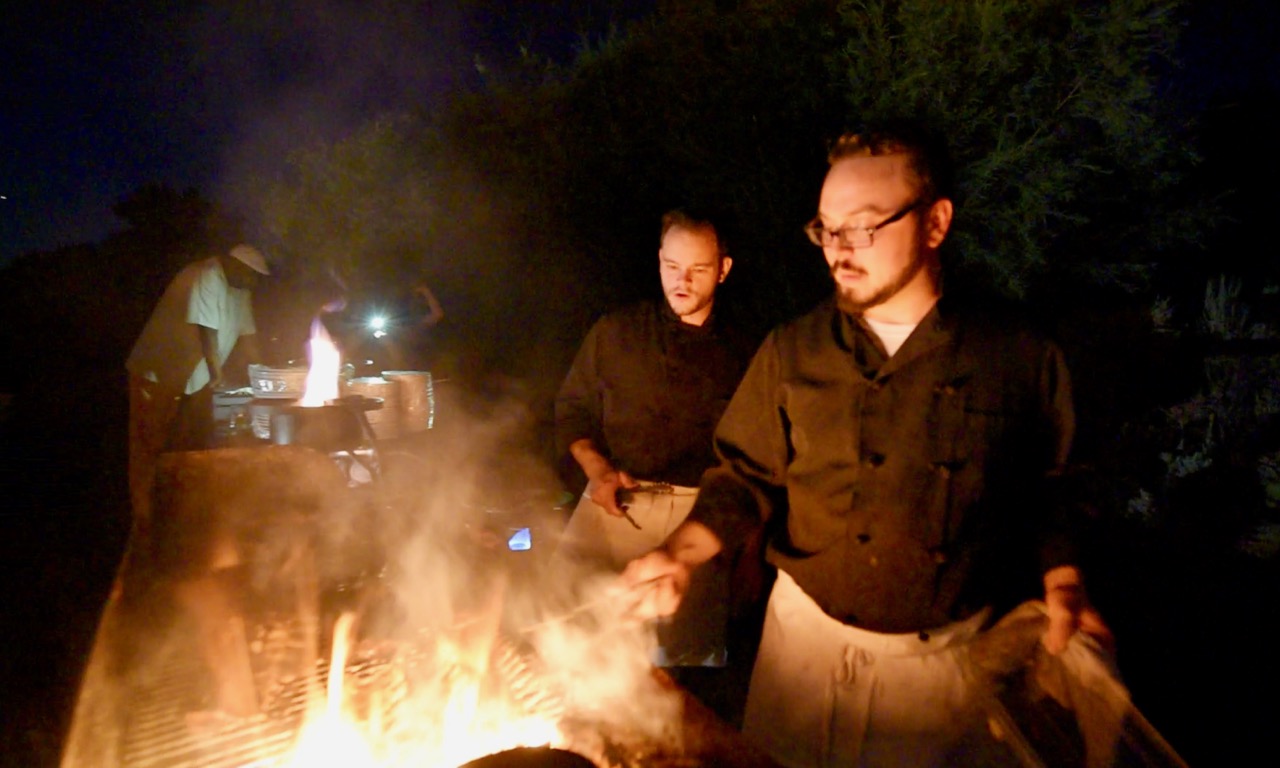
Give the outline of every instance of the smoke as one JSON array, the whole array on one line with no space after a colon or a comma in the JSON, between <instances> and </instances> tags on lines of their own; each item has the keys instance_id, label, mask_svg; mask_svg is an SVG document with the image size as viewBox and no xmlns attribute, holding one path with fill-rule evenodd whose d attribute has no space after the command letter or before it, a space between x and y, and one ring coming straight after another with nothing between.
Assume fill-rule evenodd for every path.
<instances>
[{"instance_id":1,"label":"smoke","mask_svg":"<svg viewBox=\"0 0 1280 768\"><path fill-rule=\"evenodd\" d=\"M525 398L510 392L496 399L453 397L439 404L441 427L429 435L437 447L406 448L385 453L377 527L385 562L374 591L381 599L364 603L365 641L382 648L389 639L430 654L411 706L422 721L437 723L458 695L459 674L487 678L486 691L503 690L514 712L550 714L643 738L648 744L673 744L678 738L682 698L656 681L650 664L657 641L653 628L619 614L615 575L556 558L555 549L564 518L558 480L535 448L539 424ZM533 547L522 552L508 549L507 540L520 529L529 529ZM490 699L477 702L477 719Z\"/></svg>"},{"instance_id":2,"label":"smoke","mask_svg":"<svg viewBox=\"0 0 1280 768\"><path fill-rule=\"evenodd\" d=\"M653 629L618 614L614 575L566 563L552 567L564 506L554 474L535 448L539 423L513 383L505 397L481 398L444 395L437 429L383 447L380 481L352 489L329 455L293 445L173 454L162 465L156 523L147 542L134 539L134 553L102 624L70 740L87 765L114 765L109 745L131 743L131 712L169 710L174 737L197 745L210 728L226 731L255 709L276 713L323 659L335 616L351 610L358 616L356 661L375 660L391 671L373 679L380 689L352 687L366 714L395 703L372 721L401 741L424 738L434 748L481 723L498 731L520 725L520 717L586 725L588 733L617 732L650 745L678 745L682 698L655 679L650 662L656 642ZM511 530L529 528L533 548L514 552L506 547ZM517 730L513 736L534 741L492 742L493 751L539 740L539 731ZM174 690L189 690L180 701L164 700Z\"/></svg>"},{"instance_id":3,"label":"smoke","mask_svg":"<svg viewBox=\"0 0 1280 768\"><path fill-rule=\"evenodd\" d=\"M323 454L295 463L298 450L267 448L211 456L201 482L178 481L173 490L202 511L204 528L167 532L189 542L211 532L237 540L224 577L209 585L219 609L271 614L278 621L322 622L338 608L358 610L365 641L481 648L505 643L536 660L564 708L656 735L669 723L675 699L655 686L648 661L653 632L610 613L605 574L549 570L546 564L560 527L559 484L543 455L538 399L547 393L508 381L497 398L472 398L440 388L438 428L413 445L383 452L382 478L374 488L347 489ZM510 251L502 200L465 162L451 169L450 208L442 215L434 180L406 173L411 144L384 112L426 107L458 84L462 12L430 2L212 3L175 24L180 60L167 70L168 88L196 96L195 121L209 135L232 137L217 154L216 197L247 220L269 255L369 272L400 258L457 272L453 284L466 299L456 312L448 281L439 292L451 322L463 321L478 344L535 358L530 364L558 378L544 351L565 341L529 325L555 308L569 279L561 275L554 291L538 290L544 269ZM121 707L128 693L165 679L175 658L201 658L188 606L168 604L179 564L196 571L207 563L176 550L162 569L126 569L139 603L103 622L121 630L98 641L116 644L108 684L120 697L85 696ZM457 250L432 227L462 209L474 218L479 241ZM507 533L522 526L533 530L533 549L524 553L504 549ZM338 180L324 175L335 156L353 174ZM351 184L345 195L322 195L329 182ZM473 277L497 273L504 292ZM138 615L164 615L139 632ZM302 644L303 655L324 640L311 637ZM325 207L321 202L357 201L359 206ZM290 662L296 675L314 659ZM270 695L274 689L259 682L258 695Z\"/></svg>"},{"instance_id":4,"label":"smoke","mask_svg":"<svg viewBox=\"0 0 1280 768\"><path fill-rule=\"evenodd\" d=\"M364 2L290 0L271 4L240 2L210 4L186 17L181 32L196 95L206 106L201 116L211 131L231 137L223 155L222 192L234 194L244 182L258 178L261 168L274 168L295 148L340 139L380 113L430 103L457 87L466 62L462 44L463 14L452 4L425 0Z\"/></svg>"}]
</instances>

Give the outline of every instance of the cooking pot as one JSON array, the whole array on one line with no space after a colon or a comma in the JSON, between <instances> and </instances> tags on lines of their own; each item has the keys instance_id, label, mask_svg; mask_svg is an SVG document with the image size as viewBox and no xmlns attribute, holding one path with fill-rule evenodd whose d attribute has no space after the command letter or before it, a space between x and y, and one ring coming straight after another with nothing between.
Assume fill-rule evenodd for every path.
<instances>
[{"instance_id":1,"label":"cooking pot","mask_svg":"<svg viewBox=\"0 0 1280 768\"><path fill-rule=\"evenodd\" d=\"M375 437L365 413L383 408L383 399L356 395L348 395L320 407L304 407L293 404L271 415L271 441L279 445L299 445L327 452L348 451L372 445Z\"/></svg>"}]
</instances>

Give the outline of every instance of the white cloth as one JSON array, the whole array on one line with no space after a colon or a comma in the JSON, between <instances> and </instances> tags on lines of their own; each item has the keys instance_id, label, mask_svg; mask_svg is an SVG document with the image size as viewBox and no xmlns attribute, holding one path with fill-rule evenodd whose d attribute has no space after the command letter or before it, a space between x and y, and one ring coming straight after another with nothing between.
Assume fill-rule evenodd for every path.
<instances>
[{"instance_id":1,"label":"white cloth","mask_svg":"<svg viewBox=\"0 0 1280 768\"><path fill-rule=\"evenodd\" d=\"M220 363L226 361L240 336L256 333L249 291L230 287L218 258L212 257L189 265L173 279L155 308L132 350L126 365L130 372L145 379L173 388L182 385L184 394L192 394L204 388L210 380L210 373L201 348L198 325L217 330L216 352Z\"/></svg>"},{"instance_id":2,"label":"white cloth","mask_svg":"<svg viewBox=\"0 0 1280 768\"><path fill-rule=\"evenodd\" d=\"M975 701L963 663L967 645L978 633L987 617L984 611L964 621L920 634L881 634L849 626L829 617L785 572L780 570L768 604L760 647L750 685L743 729L745 735L784 766L923 766L1000 764L1003 751L994 744L973 744L986 740L987 717ZM996 755L984 753L989 746Z\"/></svg>"},{"instance_id":3,"label":"white cloth","mask_svg":"<svg viewBox=\"0 0 1280 768\"><path fill-rule=\"evenodd\" d=\"M671 491L662 493L644 492L635 494L626 504L628 513L640 527L639 531L626 518L612 516L590 499L590 485L582 496L563 532L556 557L571 557L598 562L620 572L628 562L658 547L688 516L697 494L697 488L670 485ZM650 484L641 480L642 485Z\"/></svg>"}]
</instances>

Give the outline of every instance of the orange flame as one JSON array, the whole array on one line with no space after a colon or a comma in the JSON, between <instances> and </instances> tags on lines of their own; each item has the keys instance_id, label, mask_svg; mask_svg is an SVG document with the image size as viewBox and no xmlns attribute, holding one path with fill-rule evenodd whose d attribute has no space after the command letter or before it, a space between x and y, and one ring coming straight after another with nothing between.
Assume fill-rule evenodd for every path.
<instances>
[{"instance_id":1,"label":"orange flame","mask_svg":"<svg viewBox=\"0 0 1280 768\"><path fill-rule=\"evenodd\" d=\"M339 350L318 316L312 323L308 348L310 365L306 379L304 394L298 405L305 407L319 407L339 398L339 376L341 361Z\"/></svg>"},{"instance_id":2,"label":"orange flame","mask_svg":"<svg viewBox=\"0 0 1280 768\"><path fill-rule=\"evenodd\" d=\"M344 705L344 670L353 634L354 616L346 612L335 624L325 707L304 724L288 764L292 768L327 768L333 766L364 768L397 768L401 766L452 768L487 755L518 747L560 746L564 739L556 722L516 711L504 702L490 700L481 694L483 670L471 669L465 661L475 654L448 641L440 643L436 660L440 667L450 671L427 693L407 705L416 715L414 728L386 731L373 719L361 723L354 708Z\"/></svg>"},{"instance_id":3,"label":"orange flame","mask_svg":"<svg viewBox=\"0 0 1280 768\"><path fill-rule=\"evenodd\" d=\"M296 768L319 768L323 766L344 766L358 768L376 768L378 764L369 743L343 711L343 686L345 668L355 615L345 612L338 619L335 625L327 689L327 701L323 714L306 724L303 729L291 762Z\"/></svg>"}]
</instances>

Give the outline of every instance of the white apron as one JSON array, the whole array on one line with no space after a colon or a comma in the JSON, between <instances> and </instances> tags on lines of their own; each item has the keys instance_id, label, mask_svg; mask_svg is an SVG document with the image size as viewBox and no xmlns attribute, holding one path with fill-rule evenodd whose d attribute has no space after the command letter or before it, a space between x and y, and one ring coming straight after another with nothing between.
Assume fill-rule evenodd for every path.
<instances>
[{"instance_id":1,"label":"white apron","mask_svg":"<svg viewBox=\"0 0 1280 768\"><path fill-rule=\"evenodd\" d=\"M976 728L985 731L986 719L974 705L962 662L966 644L978 634L989 612L924 633L882 634L850 626L829 617L785 572L780 570L768 604L760 647L750 685L743 730L747 737L785 766L914 766L988 764L989 756L975 762L971 737Z\"/></svg>"},{"instance_id":2,"label":"white apron","mask_svg":"<svg viewBox=\"0 0 1280 768\"><path fill-rule=\"evenodd\" d=\"M647 492L636 493L627 503L628 513L641 528L637 529L624 517L615 517L591 500L588 485L565 528L556 554L557 558L566 557L595 562L619 572L632 560L655 549L683 522L691 510L697 494L697 487L669 486L670 492L655 493Z\"/></svg>"}]
</instances>

